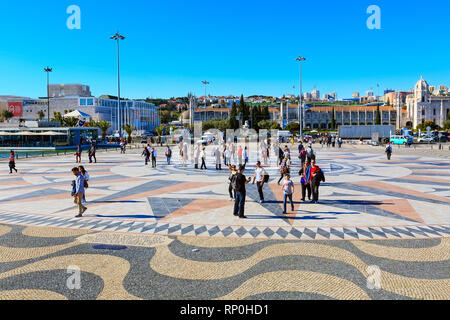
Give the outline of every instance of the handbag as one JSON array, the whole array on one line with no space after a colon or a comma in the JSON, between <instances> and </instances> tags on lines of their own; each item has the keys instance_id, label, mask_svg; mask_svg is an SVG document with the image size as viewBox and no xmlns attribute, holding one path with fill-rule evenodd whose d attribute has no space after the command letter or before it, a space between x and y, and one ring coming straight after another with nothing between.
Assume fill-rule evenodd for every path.
<instances>
[{"instance_id":1,"label":"handbag","mask_svg":"<svg viewBox=\"0 0 450 320\"><path fill-rule=\"evenodd\" d=\"M87 181L85 179L84 181L84 188L88 188L89 186Z\"/></svg>"}]
</instances>

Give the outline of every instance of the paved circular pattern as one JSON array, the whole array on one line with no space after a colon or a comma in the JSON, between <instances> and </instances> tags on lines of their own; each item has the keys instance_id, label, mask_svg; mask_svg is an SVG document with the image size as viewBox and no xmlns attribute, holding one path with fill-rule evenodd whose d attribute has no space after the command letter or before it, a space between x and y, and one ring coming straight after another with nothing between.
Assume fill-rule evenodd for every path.
<instances>
[{"instance_id":1,"label":"paved circular pattern","mask_svg":"<svg viewBox=\"0 0 450 320\"><path fill-rule=\"evenodd\" d=\"M17 162L19 174L2 174L0 186L0 222L36 226L55 226L73 229L115 231L131 233L171 235L190 235L204 237L231 237L269 239L333 240L348 239L400 239L449 237L450 229L448 210L450 199L450 160L418 156L395 156L388 162L383 154L352 153L344 151L331 151L325 148L316 150L318 165L324 170L327 181L320 187L320 204L314 204L300 201L299 169L296 151L292 153L294 161L291 171L296 185L294 210L283 216L282 189L277 184L279 173L273 159L266 169L271 177L270 182L264 186L265 202L260 205L256 186L251 184L247 186L246 219L238 219L232 215L234 203L228 200L227 170L217 171L213 169L212 158L208 150L208 170L195 170L192 164L182 168L178 154L174 152L173 164L169 166L160 158L156 169L144 165L142 157L138 153L122 155L115 152L99 154L97 165L84 163L91 177L87 194L87 211L82 219L74 218L76 211L70 195L72 176L70 170L74 165L72 157L35 158ZM250 154L250 162L245 173L252 177L257 156L256 152Z\"/></svg>"}]
</instances>

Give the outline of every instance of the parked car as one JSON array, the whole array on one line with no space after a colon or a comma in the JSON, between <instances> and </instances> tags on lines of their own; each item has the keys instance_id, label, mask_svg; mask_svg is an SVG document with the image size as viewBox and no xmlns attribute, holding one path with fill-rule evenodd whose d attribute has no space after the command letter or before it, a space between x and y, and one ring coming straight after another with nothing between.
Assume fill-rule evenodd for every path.
<instances>
[{"instance_id":1,"label":"parked car","mask_svg":"<svg viewBox=\"0 0 450 320\"><path fill-rule=\"evenodd\" d=\"M425 142L430 143L435 141L435 138L430 136L423 136L421 137L420 137L416 140L419 142Z\"/></svg>"},{"instance_id":2,"label":"parked car","mask_svg":"<svg viewBox=\"0 0 450 320\"><path fill-rule=\"evenodd\" d=\"M414 142L412 137L408 136L400 136L394 135L396 136L391 136L389 142L390 140L390 143L398 145L409 145L413 143Z\"/></svg>"}]
</instances>

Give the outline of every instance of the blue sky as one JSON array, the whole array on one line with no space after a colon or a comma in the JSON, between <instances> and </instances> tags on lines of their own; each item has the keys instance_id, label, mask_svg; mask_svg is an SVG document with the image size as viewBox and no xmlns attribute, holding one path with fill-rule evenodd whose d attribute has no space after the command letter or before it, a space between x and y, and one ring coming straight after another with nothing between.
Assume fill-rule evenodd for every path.
<instances>
[{"instance_id":1,"label":"blue sky","mask_svg":"<svg viewBox=\"0 0 450 320\"><path fill-rule=\"evenodd\" d=\"M214 95L243 94L280 95L298 90L298 65L294 60L300 53L308 59L303 65L303 86L306 91L312 90L314 85L323 93L337 91L340 97L349 97L353 91L365 92L380 83L381 88L409 90L422 75L431 85L450 84L450 25L448 17L450 5L448 0L431 1L426 4L416 0L302 1L231 0L223 1L164 1L45 0L41 1L5 1L1 3L0 24L3 35L0 44L0 93L36 97L46 95L44 67L48 65L52 67L51 83L81 83L90 85L93 95L117 94L116 51L115 43L108 38L118 30L128 38L121 43L121 95L132 98L184 96L190 91L202 96L204 91L201 81L206 79L211 82L207 92ZM69 5L78 5L81 10L81 30L69 30L66 26L67 15L66 10ZM369 16L365 11L373 3L381 8L381 30L369 30L365 24Z\"/></svg>"}]
</instances>

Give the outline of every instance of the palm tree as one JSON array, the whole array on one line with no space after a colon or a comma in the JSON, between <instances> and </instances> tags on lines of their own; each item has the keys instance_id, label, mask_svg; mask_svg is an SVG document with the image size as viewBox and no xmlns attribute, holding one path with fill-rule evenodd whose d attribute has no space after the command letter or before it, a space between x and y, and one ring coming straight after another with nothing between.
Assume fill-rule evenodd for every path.
<instances>
[{"instance_id":1,"label":"palm tree","mask_svg":"<svg viewBox=\"0 0 450 320\"><path fill-rule=\"evenodd\" d=\"M164 126L160 125L159 127L155 127L155 130L158 136L158 142L161 142L161 137L164 130Z\"/></svg>"},{"instance_id":2,"label":"palm tree","mask_svg":"<svg viewBox=\"0 0 450 320\"><path fill-rule=\"evenodd\" d=\"M79 121L79 119L74 117L65 117L67 118L63 118L64 126L67 127L73 127L77 126L77 125Z\"/></svg>"},{"instance_id":3,"label":"palm tree","mask_svg":"<svg viewBox=\"0 0 450 320\"><path fill-rule=\"evenodd\" d=\"M134 127L129 124L127 124L123 126L122 125L122 129L127 133L128 137L128 143L131 143L132 140L131 136L134 129Z\"/></svg>"},{"instance_id":4,"label":"palm tree","mask_svg":"<svg viewBox=\"0 0 450 320\"><path fill-rule=\"evenodd\" d=\"M43 111L41 109L38 113L38 119L41 120L45 117L45 115Z\"/></svg>"},{"instance_id":5,"label":"palm tree","mask_svg":"<svg viewBox=\"0 0 450 320\"><path fill-rule=\"evenodd\" d=\"M106 135L107 131L111 126L110 122L103 120L96 122L96 124L102 131L102 140L104 141L106 139Z\"/></svg>"}]
</instances>

